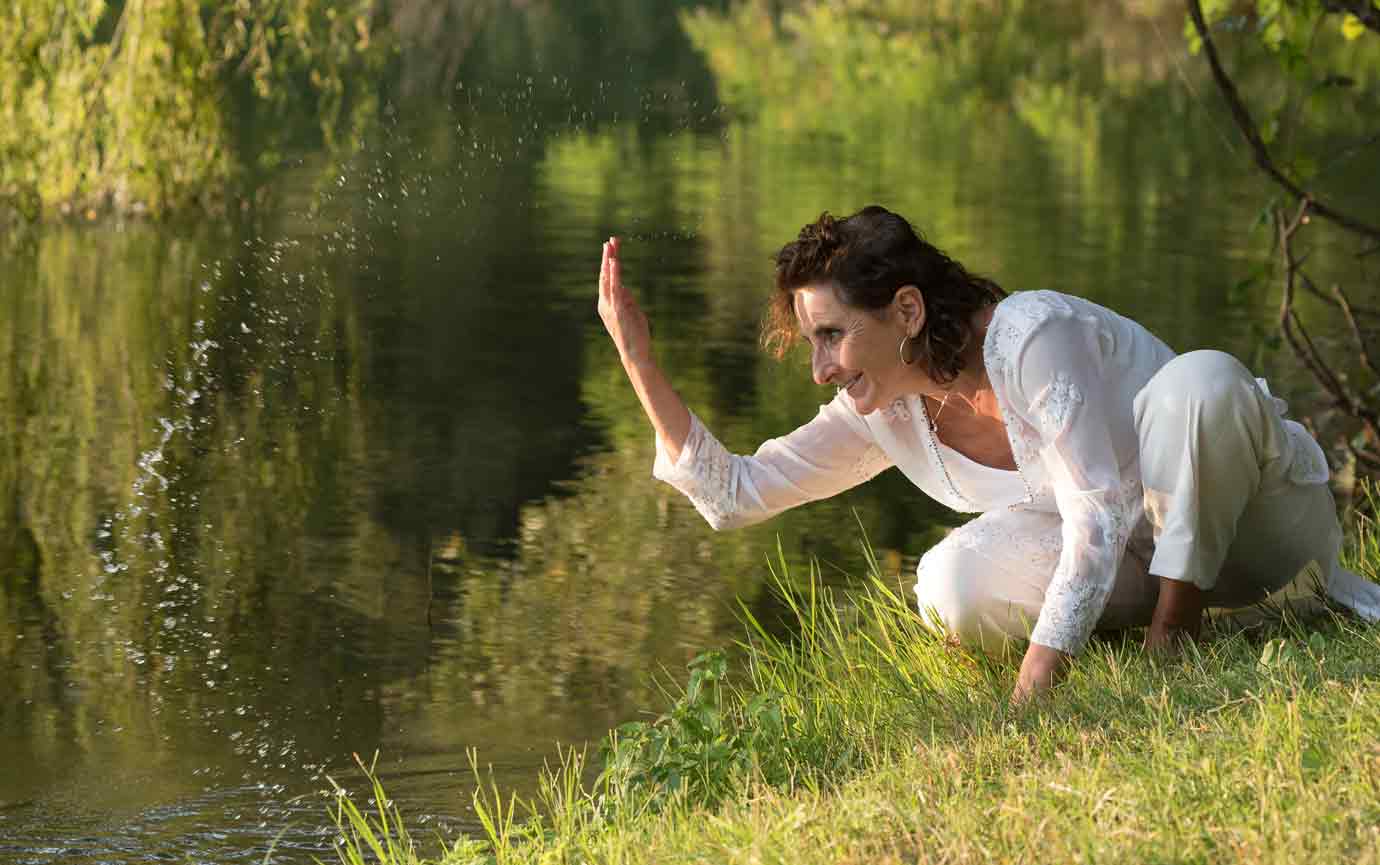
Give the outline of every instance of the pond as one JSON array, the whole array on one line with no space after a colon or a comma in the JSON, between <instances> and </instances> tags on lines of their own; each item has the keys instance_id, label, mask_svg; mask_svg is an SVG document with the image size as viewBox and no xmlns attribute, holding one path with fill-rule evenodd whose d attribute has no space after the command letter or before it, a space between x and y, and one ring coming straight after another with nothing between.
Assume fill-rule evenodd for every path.
<instances>
[{"instance_id":1,"label":"pond","mask_svg":"<svg viewBox=\"0 0 1380 865\"><path fill-rule=\"evenodd\" d=\"M1121 48L1069 56L1069 40L1026 40L1078 74L1050 82L1025 57L963 77L991 57L954 54L928 108L889 111L884 98L824 127L801 106L825 98L806 89L752 110L666 4L665 26L638 35L636 55L609 46L602 28L568 34L599 57L576 68L495 42L465 63L448 101L396 97L345 155L306 154L272 182L271 195L227 217L152 223L116 219L35 227L2 247L0 350L0 858L17 862L261 861L271 844L282 863L329 855L331 780L360 789L351 754L377 760L385 787L421 830L470 827L471 749L505 789L527 790L558 744L595 747L608 728L662 704L654 674L674 680L695 653L740 639L739 603L771 621L768 562L780 552L798 572L816 560L826 580L844 585L863 571L862 532L902 583L921 553L958 519L892 475L746 531L715 535L674 491L651 480L652 436L594 312L601 239L624 236L625 277L649 310L660 358L686 401L739 453L806 420L833 394L812 384L804 356L769 361L756 347L772 252L825 209L842 214L877 201L908 215L936 243L1010 290L1052 288L1089 297L1143 321L1176 348L1232 350L1306 408L1313 391L1288 354L1272 347L1276 298L1265 288L1240 288L1266 241L1248 230L1267 194L1180 41L1177 12L1120 23Z\"/></svg>"}]
</instances>

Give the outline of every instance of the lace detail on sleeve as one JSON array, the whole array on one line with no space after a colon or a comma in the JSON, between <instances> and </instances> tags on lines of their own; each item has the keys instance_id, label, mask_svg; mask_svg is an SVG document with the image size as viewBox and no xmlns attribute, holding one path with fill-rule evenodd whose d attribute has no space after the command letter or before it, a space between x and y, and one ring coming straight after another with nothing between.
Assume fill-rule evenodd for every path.
<instances>
[{"instance_id":1,"label":"lace detail on sleeve","mask_svg":"<svg viewBox=\"0 0 1380 865\"><path fill-rule=\"evenodd\" d=\"M871 444L853 465L852 473L857 483L862 483L870 479L891 466L892 461L881 448Z\"/></svg>"},{"instance_id":2,"label":"lace detail on sleeve","mask_svg":"<svg viewBox=\"0 0 1380 865\"><path fill-rule=\"evenodd\" d=\"M1033 401L1030 408L1045 440L1053 440L1065 431L1078 408L1084 404L1084 394L1065 371L1057 371L1051 381Z\"/></svg>"},{"instance_id":3,"label":"lace detail on sleeve","mask_svg":"<svg viewBox=\"0 0 1380 865\"><path fill-rule=\"evenodd\" d=\"M715 530L754 524L797 505L838 494L871 478L892 465L891 459L865 432L867 427L839 400L823 407L815 419L785 436L765 441L752 456L731 454L691 412L691 427L677 460L672 462L658 438L653 476L668 483L684 494Z\"/></svg>"},{"instance_id":4,"label":"lace detail on sleeve","mask_svg":"<svg viewBox=\"0 0 1380 865\"><path fill-rule=\"evenodd\" d=\"M1067 654L1078 654L1091 635L1111 593L1118 562L1130 534L1132 521L1123 500L1090 509L1084 518L1095 524L1098 537L1089 538L1084 552L1104 551L1115 555L1086 556L1061 555L1047 590L1039 618L1030 638L1032 642L1051 647ZM1104 575L1109 569L1112 579Z\"/></svg>"},{"instance_id":5,"label":"lace detail on sleeve","mask_svg":"<svg viewBox=\"0 0 1380 865\"><path fill-rule=\"evenodd\" d=\"M1005 396L1006 386L1012 376L1015 355L1027 329L1005 319L995 317L991 323L985 343L984 359L989 373L989 378L996 393L1015 461L1023 473L1027 467L1038 462L1040 441L1038 433L1027 424L1011 409Z\"/></svg>"},{"instance_id":6,"label":"lace detail on sleeve","mask_svg":"<svg viewBox=\"0 0 1380 865\"><path fill-rule=\"evenodd\" d=\"M715 528L728 525L734 514L736 496L733 467L733 456L691 412L691 428L677 461L672 463L659 437L656 441L656 457L653 469L653 476L675 487L689 499L699 513Z\"/></svg>"},{"instance_id":7,"label":"lace detail on sleeve","mask_svg":"<svg viewBox=\"0 0 1380 865\"><path fill-rule=\"evenodd\" d=\"M1048 484L1041 465L1043 441L1042 433L1017 411L1011 403L1010 391L1017 376L1022 349L1032 330L1062 308L1043 292L1025 292L1002 301L990 323L983 347L985 367L994 390L1017 468L1027 489L1027 503L1041 506ZM1066 413L1075 408L1065 398L1057 403Z\"/></svg>"},{"instance_id":8,"label":"lace detail on sleeve","mask_svg":"<svg viewBox=\"0 0 1380 865\"><path fill-rule=\"evenodd\" d=\"M1031 640L1073 655L1081 649L1100 618L1115 581L1125 546L1139 512L1139 492L1127 488L1114 442L1101 369L1102 356L1096 321L1075 309L1066 299L1048 291L1013 295L998 306L984 343L984 360L1006 424L1014 456L1023 474L1042 472L1052 492L1061 519L1062 547Z\"/></svg>"}]
</instances>

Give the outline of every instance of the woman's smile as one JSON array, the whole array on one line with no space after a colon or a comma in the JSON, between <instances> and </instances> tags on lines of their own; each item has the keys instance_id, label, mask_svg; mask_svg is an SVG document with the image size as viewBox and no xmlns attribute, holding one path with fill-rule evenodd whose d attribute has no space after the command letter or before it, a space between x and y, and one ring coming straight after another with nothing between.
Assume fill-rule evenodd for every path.
<instances>
[{"instance_id":1,"label":"woman's smile","mask_svg":"<svg viewBox=\"0 0 1380 865\"><path fill-rule=\"evenodd\" d=\"M840 302L835 285L828 283L817 283L798 288L794 293L794 306L800 333L810 345L812 375L817 384L834 386L839 393L847 392L859 414L867 414L882 408L899 396L921 390L926 384L917 366L913 369L902 364L896 348L906 333L906 325L892 309L875 312L849 308Z\"/></svg>"}]
</instances>

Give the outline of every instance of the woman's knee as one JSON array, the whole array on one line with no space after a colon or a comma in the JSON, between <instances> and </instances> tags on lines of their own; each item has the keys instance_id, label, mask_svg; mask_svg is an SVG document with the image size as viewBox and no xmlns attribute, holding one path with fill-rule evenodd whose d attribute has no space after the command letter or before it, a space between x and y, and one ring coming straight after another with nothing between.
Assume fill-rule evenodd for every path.
<instances>
[{"instance_id":1,"label":"woman's knee","mask_svg":"<svg viewBox=\"0 0 1380 865\"><path fill-rule=\"evenodd\" d=\"M1003 615L994 615L994 610L1010 608L1010 604L997 597L990 582L991 570L976 551L948 543L941 543L926 553L919 564L915 589L920 612L933 627L965 644L995 654L1006 652L1014 635L1010 626L1021 623L1006 623Z\"/></svg>"},{"instance_id":2,"label":"woman's knee","mask_svg":"<svg viewBox=\"0 0 1380 865\"><path fill-rule=\"evenodd\" d=\"M941 543L933 548L923 556L917 569L917 582L915 588L919 610L927 621L951 634L959 634L968 629L972 623L976 601L971 585L972 568L968 560L972 553Z\"/></svg>"},{"instance_id":3,"label":"woman's knee","mask_svg":"<svg viewBox=\"0 0 1380 865\"><path fill-rule=\"evenodd\" d=\"M1238 359L1227 353L1214 350L1200 350L1183 354L1172 359L1153 375L1133 401L1136 426L1143 427L1148 414L1162 419L1196 413L1208 420L1217 413L1229 416L1238 411L1243 400L1258 401L1257 384L1253 376Z\"/></svg>"}]
</instances>

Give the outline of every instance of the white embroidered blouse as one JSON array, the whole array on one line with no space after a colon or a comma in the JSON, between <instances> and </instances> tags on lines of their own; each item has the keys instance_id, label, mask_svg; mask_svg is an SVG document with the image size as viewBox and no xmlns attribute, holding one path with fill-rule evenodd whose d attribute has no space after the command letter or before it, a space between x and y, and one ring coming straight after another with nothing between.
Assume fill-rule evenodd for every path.
<instances>
[{"instance_id":1,"label":"white embroidered blouse","mask_svg":"<svg viewBox=\"0 0 1380 865\"><path fill-rule=\"evenodd\" d=\"M1008 295L995 308L983 345L984 363L1004 421L1018 470L1006 471L983 466L947 447L935 437L921 396L897 400L890 409L860 416L846 391L820 408L817 417L789 434L763 443L753 456L731 455L692 413L691 430L677 461L672 463L658 440L653 475L679 489L716 530L756 523L793 506L835 495L894 465L930 497L962 513L1004 508L1056 509L1062 520L1062 549L1031 641L1072 654L1083 648L1106 604L1129 536L1141 523L1144 514L1132 403L1139 390L1175 354L1144 327L1095 303L1055 292L1039 291Z\"/></svg>"}]
</instances>

